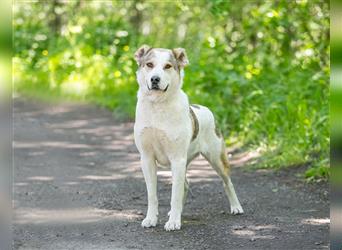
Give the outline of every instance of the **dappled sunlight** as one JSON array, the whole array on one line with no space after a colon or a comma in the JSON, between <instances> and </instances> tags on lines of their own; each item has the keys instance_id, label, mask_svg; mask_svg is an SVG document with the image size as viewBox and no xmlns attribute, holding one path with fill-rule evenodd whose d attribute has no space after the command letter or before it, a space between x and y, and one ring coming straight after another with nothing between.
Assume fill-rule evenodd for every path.
<instances>
[{"instance_id":1,"label":"dappled sunlight","mask_svg":"<svg viewBox=\"0 0 342 250\"><path fill-rule=\"evenodd\" d=\"M278 229L280 228L274 225L256 225L254 226L248 226L249 229L254 230L271 230Z\"/></svg>"},{"instance_id":2,"label":"dappled sunlight","mask_svg":"<svg viewBox=\"0 0 342 250\"><path fill-rule=\"evenodd\" d=\"M25 186L30 185L26 182L16 182L12 185L20 187L22 186Z\"/></svg>"},{"instance_id":3,"label":"dappled sunlight","mask_svg":"<svg viewBox=\"0 0 342 250\"><path fill-rule=\"evenodd\" d=\"M251 230L245 229L241 229L243 230L236 230L232 231L232 234L240 236L254 236L255 234L255 232Z\"/></svg>"},{"instance_id":4,"label":"dappled sunlight","mask_svg":"<svg viewBox=\"0 0 342 250\"><path fill-rule=\"evenodd\" d=\"M171 170L159 170L158 168L157 176L163 179L166 179L171 180L172 176L172 174Z\"/></svg>"},{"instance_id":5,"label":"dappled sunlight","mask_svg":"<svg viewBox=\"0 0 342 250\"><path fill-rule=\"evenodd\" d=\"M216 172L202 156L199 156L191 162L187 170L186 175L190 182L195 183L205 181L215 181L219 179L219 178ZM162 179L167 181L170 182L172 177L172 172L170 167L162 167L158 168L158 177L162 178Z\"/></svg>"},{"instance_id":6,"label":"dappled sunlight","mask_svg":"<svg viewBox=\"0 0 342 250\"><path fill-rule=\"evenodd\" d=\"M65 182L64 185L70 185L71 186L80 185L80 183L75 181L67 181L69 182Z\"/></svg>"},{"instance_id":7,"label":"dappled sunlight","mask_svg":"<svg viewBox=\"0 0 342 250\"><path fill-rule=\"evenodd\" d=\"M101 209L90 207L86 207L70 209L54 209L48 210L50 209L28 208L24 207L16 209L14 221L18 224L36 224L51 223L72 224L77 223L81 224L86 223L102 221L129 220L135 220L143 216L137 214L136 210L131 210L117 211L113 210Z\"/></svg>"},{"instance_id":8,"label":"dappled sunlight","mask_svg":"<svg viewBox=\"0 0 342 250\"><path fill-rule=\"evenodd\" d=\"M86 144L73 143L66 141L59 141L61 142L56 141L38 142L33 143L31 142L25 142L13 141L13 144L14 148L22 149L27 148L51 148L70 149L83 149L94 148L90 145Z\"/></svg>"},{"instance_id":9,"label":"dappled sunlight","mask_svg":"<svg viewBox=\"0 0 342 250\"><path fill-rule=\"evenodd\" d=\"M65 114L71 112L75 110L75 105L73 104L66 104L64 105L47 105L47 107L33 110L25 110L24 113L21 107L20 112L20 116L28 118L35 118L47 113L52 116L56 116ZM19 111L18 106L22 105L21 100L20 102L19 98L15 98L16 100L15 106L13 107L14 115L18 115L18 113L14 111Z\"/></svg>"},{"instance_id":10,"label":"dappled sunlight","mask_svg":"<svg viewBox=\"0 0 342 250\"><path fill-rule=\"evenodd\" d=\"M208 167L209 165L208 161L202 156L198 156L198 157L194 159L191 163L192 166L197 167Z\"/></svg>"},{"instance_id":11,"label":"dappled sunlight","mask_svg":"<svg viewBox=\"0 0 342 250\"><path fill-rule=\"evenodd\" d=\"M28 155L31 156L41 156L46 154L46 152L42 151L37 151L33 152L29 152Z\"/></svg>"},{"instance_id":12,"label":"dappled sunlight","mask_svg":"<svg viewBox=\"0 0 342 250\"><path fill-rule=\"evenodd\" d=\"M132 157L127 157L124 161L123 160L121 165L120 162L116 162L115 164L119 164L115 166L111 163L105 165L106 168L110 170L111 168L114 172L118 173L119 172L121 173L119 174L126 175L126 177L135 177L141 173L142 173L140 166L140 161L136 161L136 159L129 159Z\"/></svg>"},{"instance_id":13,"label":"dappled sunlight","mask_svg":"<svg viewBox=\"0 0 342 250\"><path fill-rule=\"evenodd\" d=\"M108 176L91 175L82 176L78 177L79 179L90 180L115 180L122 179L126 177L126 175L121 175L123 174L116 173L116 174Z\"/></svg>"},{"instance_id":14,"label":"dappled sunlight","mask_svg":"<svg viewBox=\"0 0 342 250\"><path fill-rule=\"evenodd\" d=\"M274 225L270 224L268 225L252 225L245 227L246 226L234 227L231 231L231 233L236 236L249 239L255 241L253 240L259 239L270 240L275 238L275 236L271 234L280 228Z\"/></svg>"},{"instance_id":15,"label":"dappled sunlight","mask_svg":"<svg viewBox=\"0 0 342 250\"><path fill-rule=\"evenodd\" d=\"M120 136L122 136L122 128L114 126L98 126L100 127L92 128L86 128L77 130L78 133L83 134L98 136L109 136L110 134L111 138L114 138ZM123 139L125 139L124 137Z\"/></svg>"},{"instance_id":16,"label":"dappled sunlight","mask_svg":"<svg viewBox=\"0 0 342 250\"><path fill-rule=\"evenodd\" d=\"M94 156L99 152L94 151L91 151L87 152L82 152L78 154L81 156L86 156L84 157L89 156Z\"/></svg>"},{"instance_id":17,"label":"dappled sunlight","mask_svg":"<svg viewBox=\"0 0 342 250\"><path fill-rule=\"evenodd\" d=\"M31 176L33 177L28 177L27 180L40 181L53 181L54 179L54 177L46 176Z\"/></svg>"},{"instance_id":18,"label":"dappled sunlight","mask_svg":"<svg viewBox=\"0 0 342 250\"><path fill-rule=\"evenodd\" d=\"M275 236L271 235L256 235L253 237L252 238L253 241L257 239L261 239L270 240L275 239Z\"/></svg>"},{"instance_id":19,"label":"dappled sunlight","mask_svg":"<svg viewBox=\"0 0 342 250\"><path fill-rule=\"evenodd\" d=\"M330 223L330 218L307 218L309 219L305 219L301 220L302 225L303 224L314 225L329 225Z\"/></svg>"},{"instance_id":20,"label":"dappled sunlight","mask_svg":"<svg viewBox=\"0 0 342 250\"><path fill-rule=\"evenodd\" d=\"M65 82L61 83L61 89L64 94L69 94L78 96L82 96L86 94L88 88L87 84L88 85L86 81L80 80L76 80L72 79L74 80L69 80Z\"/></svg>"},{"instance_id":21,"label":"dappled sunlight","mask_svg":"<svg viewBox=\"0 0 342 250\"><path fill-rule=\"evenodd\" d=\"M29 142L13 141L13 148L18 149L44 149L48 148L63 149L95 149L99 150L120 151L124 150L128 147L132 147L132 141L128 140L114 140L116 141L112 141L107 144L97 144L93 145L89 144L73 143L70 141L45 141Z\"/></svg>"},{"instance_id":22,"label":"dappled sunlight","mask_svg":"<svg viewBox=\"0 0 342 250\"><path fill-rule=\"evenodd\" d=\"M259 150L254 150L256 151L250 151L239 153L235 155L230 159L229 158L229 163L235 167L241 167L257 159L261 156L261 154Z\"/></svg>"},{"instance_id":23,"label":"dappled sunlight","mask_svg":"<svg viewBox=\"0 0 342 250\"><path fill-rule=\"evenodd\" d=\"M261 173L265 174L270 173L274 171L273 169L256 169L255 172L257 173Z\"/></svg>"},{"instance_id":24,"label":"dappled sunlight","mask_svg":"<svg viewBox=\"0 0 342 250\"><path fill-rule=\"evenodd\" d=\"M48 113L51 115L57 115L66 113L71 111L75 109L74 108L72 105L65 105L59 106L61 105L55 105L57 106L52 106L48 108ZM47 110L43 110L43 112L37 114L46 113ZM27 115L29 115L28 113Z\"/></svg>"},{"instance_id":25,"label":"dappled sunlight","mask_svg":"<svg viewBox=\"0 0 342 250\"><path fill-rule=\"evenodd\" d=\"M204 178L208 177L215 176L217 175L215 171L212 169L191 169L187 171L188 176L193 177L200 177Z\"/></svg>"},{"instance_id":26,"label":"dappled sunlight","mask_svg":"<svg viewBox=\"0 0 342 250\"><path fill-rule=\"evenodd\" d=\"M48 127L54 129L67 129L78 128L83 127L89 124L89 121L87 120L72 120L70 121L64 121L63 123L59 123L49 124Z\"/></svg>"},{"instance_id":27,"label":"dappled sunlight","mask_svg":"<svg viewBox=\"0 0 342 250\"><path fill-rule=\"evenodd\" d=\"M204 181L211 181L218 180L218 176L215 170L211 167L209 163L203 156L199 156L191 162L189 167L187 171L187 176L192 183L194 183Z\"/></svg>"}]
</instances>

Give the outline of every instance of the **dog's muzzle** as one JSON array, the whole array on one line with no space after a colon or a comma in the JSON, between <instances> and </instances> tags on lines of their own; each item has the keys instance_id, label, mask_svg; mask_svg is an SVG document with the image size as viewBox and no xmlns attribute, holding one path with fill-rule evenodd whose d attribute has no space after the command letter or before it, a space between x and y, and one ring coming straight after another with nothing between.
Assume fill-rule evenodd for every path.
<instances>
[{"instance_id":1,"label":"dog's muzzle","mask_svg":"<svg viewBox=\"0 0 342 250\"><path fill-rule=\"evenodd\" d=\"M152 76L150 80L151 82L151 89L150 89L148 85L149 90L156 90L160 90L164 92L167 90L168 86L164 89L165 90L160 89L159 84L161 79L159 78L161 77L154 75L156 76Z\"/></svg>"},{"instance_id":2,"label":"dog's muzzle","mask_svg":"<svg viewBox=\"0 0 342 250\"><path fill-rule=\"evenodd\" d=\"M151 89L147 83L147 87L149 91L155 90L156 91L161 91L166 92L169 86L168 84L165 89L160 89L159 85L156 85L152 84Z\"/></svg>"}]
</instances>

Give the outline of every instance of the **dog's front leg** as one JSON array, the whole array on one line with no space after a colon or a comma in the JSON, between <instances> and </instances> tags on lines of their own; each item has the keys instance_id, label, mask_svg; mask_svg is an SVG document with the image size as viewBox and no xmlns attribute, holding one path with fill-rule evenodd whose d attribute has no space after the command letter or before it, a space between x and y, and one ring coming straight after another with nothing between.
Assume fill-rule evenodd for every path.
<instances>
[{"instance_id":1,"label":"dog's front leg","mask_svg":"<svg viewBox=\"0 0 342 250\"><path fill-rule=\"evenodd\" d=\"M172 179L172 186L171 205L171 209L169 215L169 219L164 228L168 231L177 230L181 229L181 215L183 207L184 186L186 170L186 159L179 159L171 161Z\"/></svg>"},{"instance_id":2,"label":"dog's front leg","mask_svg":"<svg viewBox=\"0 0 342 250\"><path fill-rule=\"evenodd\" d=\"M141 164L144 177L146 185L148 198L148 207L147 214L145 218L142 222L142 227L152 227L156 226L158 219L158 210L157 187L157 180L156 165L155 161L152 157L144 155L141 159Z\"/></svg>"}]
</instances>

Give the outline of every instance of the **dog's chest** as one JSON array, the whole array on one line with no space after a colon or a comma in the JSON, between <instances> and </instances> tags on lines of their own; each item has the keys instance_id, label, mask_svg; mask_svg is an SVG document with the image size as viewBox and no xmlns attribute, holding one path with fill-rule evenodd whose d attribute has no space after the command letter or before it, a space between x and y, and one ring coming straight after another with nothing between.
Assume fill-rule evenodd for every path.
<instances>
[{"instance_id":1,"label":"dog's chest","mask_svg":"<svg viewBox=\"0 0 342 250\"><path fill-rule=\"evenodd\" d=\"M172 142L165 131L161 130L157 128L150 127L146 127L142 129L141 129L139 133L139 138L141 146L144 150L146 152L153 154L156 158L157 161L162 165L169 165L169 158L167 153L171 146L172 148Z\"/></svg>"},{"instance_id":2,"label":"dog's chest","mask_svg":"<svg viewBox=\"0 0 342 250\"><path fill-rule=\"evenodd\" d=\"M149 102L141 101L138 102L136 113L136 119L134 129L134 136L137 147L142 154L146 153L152 155L162 165L169 165L170 159L177 155L183 154L187 151L191 139L192 131L191 121L189 112L187 99L175 98L174 102L158 103L153 104Z\"/></svg>"}]
</instances>

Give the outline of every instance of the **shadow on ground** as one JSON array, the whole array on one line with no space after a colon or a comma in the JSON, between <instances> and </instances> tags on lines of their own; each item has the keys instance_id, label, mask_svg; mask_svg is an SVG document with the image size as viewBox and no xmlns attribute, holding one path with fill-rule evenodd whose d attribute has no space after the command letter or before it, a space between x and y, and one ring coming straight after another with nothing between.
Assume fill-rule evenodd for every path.
<instances>
[{"instance_id":1,"label":"shadow on ground","mask_svg":"<svg viewBox=\"0 0 342 250\"><path fill-rule=\"evenodd\" d=\"M175 232L164 232L163 225L167 219L171 190L171 175L169 170L162 169L158 174L158 192L160 208L160 218L158 226L152 229L143 229L140 225L147 207L145 185L139 164L139 155L134 145L132 132L133 124L129 122L117 122L110 112L89 105L79 104L44 104L22 99L14 99L13 129L14 165L14 249L21 249L327 249L329 236L329 208L327 184L307 185L295 176L296 168L274 172L267 170L249 170L244 167L244 163L254 157L243 153L234 155L231 160L233 167L232 179L245 211L245 215L235 216L229 215L229 204L225 196L221 182L209 165L202 159L195 160L188 171L191 191L184 209L182 230Z\"/></svg>"}]
</instances>

